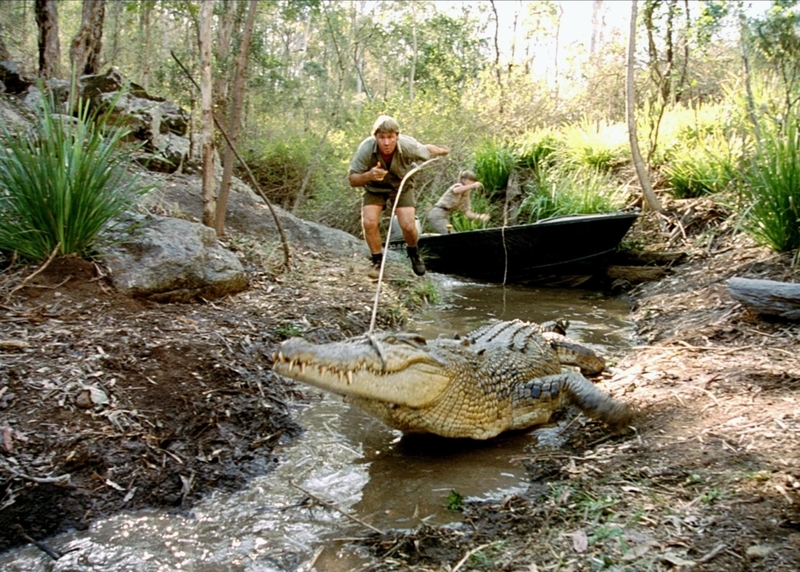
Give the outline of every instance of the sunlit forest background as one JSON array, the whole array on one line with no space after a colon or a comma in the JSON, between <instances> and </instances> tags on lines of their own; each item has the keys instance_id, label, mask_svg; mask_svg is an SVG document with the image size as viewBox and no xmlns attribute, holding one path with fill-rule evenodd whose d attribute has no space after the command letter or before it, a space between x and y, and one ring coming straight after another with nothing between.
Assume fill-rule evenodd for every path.
<instances>
[{"instance_id":1,"label":"sunlit forest background","mask_svg":"<svg viewBox=\"0 0 800 572\"><path fill-rule=\"evenodd\" d=\"M492 213L491 225L528 221L575 212L603 212L643 205L640 183L632 166L626 112L626 65L630 34L631 2L583 1L587 31L579 41L565 40L579 23L563 1L470 2L278 0L257 2L245 79L240 150L272 202L300 216L359 235L359 190L349 188L346 178L349 159L379 113L396 116L403 131L423 142L450 146L450 156L423 169L416 182L421 215L465 168L474 169L486 188L473 196L474 210ZM800 248L800 169L798 165L798 102L800 98L800 8L795 0L754 2L646 0L638 2L634 52L635 118L641 152L658 195L672 199L707 197L741 215L742 226L760 241L782 252ZM192 112L195 130L199 130L199 93L179 67L176 59L199 77L199 1L127 0L104 3L99 69L118 68L128 79ZM250 2L213 1L213 93L215 113L229 118L235 66ZM39 72L37 0L0 2L1 35L10 58L32 76ZM61 53L56 76L68 79L72 72L68 49L82 22L82 1L56 1ZM483 223L461 219L459 229Z\"/></svg>"}]
</instances>

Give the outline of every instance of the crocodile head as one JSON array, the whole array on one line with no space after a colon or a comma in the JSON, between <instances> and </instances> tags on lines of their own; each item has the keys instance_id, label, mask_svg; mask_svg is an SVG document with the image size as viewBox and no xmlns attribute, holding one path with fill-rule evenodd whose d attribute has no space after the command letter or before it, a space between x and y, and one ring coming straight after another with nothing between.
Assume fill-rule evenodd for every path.
<instances>
[{"instance_id":1,"label":"crocodile head","mask_svg":"<svg viewBox=\"0 0 800 572\"><path fill-rule=\"evenodd\" d=\"M344 396L360 398L377 399L392 404L417 408L424 407L437 400L452 382L446 363L432 352L425 339L417 335L403 333L366 336L341 342L314 344L300 338L291 338L283 343L273 357L274 364L273 369L277 373Z\"/></svg>"}]
</instances>

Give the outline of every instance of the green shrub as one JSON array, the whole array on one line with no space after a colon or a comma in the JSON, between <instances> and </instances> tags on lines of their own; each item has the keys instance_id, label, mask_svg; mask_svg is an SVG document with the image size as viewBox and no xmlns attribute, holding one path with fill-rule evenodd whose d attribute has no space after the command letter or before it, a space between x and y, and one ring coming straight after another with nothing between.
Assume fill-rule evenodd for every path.
<instances>
[{"instance_id":1,"label":"green shrub","mask_svg":"<svg viewBox=\"0 0 800 572\"><path fill-rule=\"evenodd\" d=\"M609 170L629 160L630 156L629 142L626 125L619 123L592 122L585 118L575 124L562 129L562 139L563 147L560 153L562 162L570 164L577 168L586 167L603 170Z\"/></svg>"},{"instance_id":2,"label":"green shrub","mask_svg":"<svg viewBox=\"0 0 800 572\"><path fill-rule=\"evenodd\" d=\"M526 195L521 204L518 214L520 222L533 222L551 217L578 214L587 214L619 211L624 205L624 198L618 189L617 185L610 175L593 169L585 168L574 170L563 167L544 168L535 178L524 187Z\"/></svg>"},{"instance_id":3,"label":"green shrub","mask_svg":"<svg viewBox=\"0 0 800 572\"><path fill-rule=\"evenodd\" d=\"M507 187L509 177L515 165L516 161L513 154L509 148L493 139L486 139L474 150L474 172L488 193L492 194Z\"/></svg>"},{"instance_id":4,"label":"green shrub","mask_svg":"<svg viewBox=\"0 0 800 572\"><path fill-rule=\"evenodd\" d=\"M515 147L514 152L519 167L529 169L536 171L542 166L552 163L555 158L555 153L559 145L559 141L555 132L551 129L544 129L527 133Z\"/></svg>"},{"instance_id":5,"label":"green shrub","mask_svg":"<svg viewBox=\"0 0 800 572\"><path fill-rule=\"evenodd\" d=\"M22 258L34 261L44 260L55 250L57 254L87 256L101 230L136 202L140 196L152 188L141 186L126 168L130 165L130 155L118 146L128 131L118 126L102 127L102 117L90 112L88 104L82 101L77 104L77 117L56 114L53 99L39 109L34 127L28 133L13 133L3 124L0 151L0 251L15 252Z\"/></svg>"},{"instance_id":6,"label":"green shrub","mask_svg":"<svg viewBox=\"0 0 800 572\"><path fill-rule=\"evenodd\" d=\"M800 133L797 117L791 117L784 128L762 124L760 145L739 172L738 177L741 188L743 226L756 240L781 253L800 249Z\"/></svg>"},{"instance_id":7,"label":"green shrub","mask_svg":"<svg viewBox=\"0 0 800 572\"><path fill-rule=\"evenodd\" d=\"M455 212L451 215L450 220L454 230L458 232L486 228L489 226L490 222L470 219L465 216L463 212ZM491 203L485 192L478 190L471 190L470 195L471 209L477 213L491 213Z\"/></svg>"},{"instance_id":8,"label":"green shrub","mask_svg":"<svg viewBox=\"0 0 800 572\"><path fill-rule=\"evenodd\" d=\"M671 157L662 169L662 173L672 189L672 195L677 199L694 198L724 190L730 183L734 165L741 159L741 146L738 139L727 140L721 135L706 136L702 146L692 145L682 145L672 152Z\"/></svg>"}]
</instances>

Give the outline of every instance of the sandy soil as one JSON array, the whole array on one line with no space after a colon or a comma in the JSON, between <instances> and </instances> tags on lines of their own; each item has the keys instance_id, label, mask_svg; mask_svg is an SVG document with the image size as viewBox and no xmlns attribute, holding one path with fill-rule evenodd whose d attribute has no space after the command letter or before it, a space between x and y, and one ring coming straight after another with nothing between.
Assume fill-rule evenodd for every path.
<instances>
[{"instance_id":1,"label":"sandy soil","mask_svg":"<svg viewBox=\"0 0 800 572\"><path fill-rule=\"evenodd\" d=\"M646 215L634 230L633 241L654 250L685 250L688 256L657 283L614 285L628 290L640 345L610 368L601 381L612 394L634 403L640 412L632 429L620 435L609 435L602 426L578 416L567 446L558 450L536 449L522 459L531 477L528 492L493 503L465 504L468 525L454 529L421 528L406 534L373 535L367 528L362 541L349 541L375 561L363 570L759 570L800 571L800 325L755 316L728 295L725 280L733 275L800 282L800 271L787 255L775 255L735 234L728 214L709 202L672 202L670 216ZM249 290L233 298L198 304L160 305L123 298L109 287L100 267L80 260L56 260L35 276L36 267L0 274L0 484L0 550L72 527L85 527L95 518L121 510L153 506L187 510L197 498L215 488L238 489L249 477L269 471L276 461L277 447L303 430L292 419L285 405L290 396L302 397L303 388L271 373L271 353L281 340L297 333L315 341L339 339L367 331L375 286L365 278L367 260L334 258L299 248L291 271L278 274L260 259ZM381 329L400 328L407 314L412 274L387 284L378 322Z\"/></svg>"}]
</instances>

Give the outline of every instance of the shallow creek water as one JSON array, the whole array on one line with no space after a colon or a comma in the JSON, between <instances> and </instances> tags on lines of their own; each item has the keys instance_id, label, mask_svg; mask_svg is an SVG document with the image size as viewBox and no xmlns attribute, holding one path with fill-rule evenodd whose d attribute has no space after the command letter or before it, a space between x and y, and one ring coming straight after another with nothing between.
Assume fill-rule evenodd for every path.
<instances>
[{"instance_id":1,"label":"shallow creek water","mask_svg":"<svg viewBox=\"0 0 800 572\"><path fill-rule=\"evenodd\" d=\"M295 405L296 417L307 432L280 451L281 464L274 472L254 480L246 489L234 494L214 493L183 517L163 511L146 511L120 515L94 523L87 531L67 533L50 539L50 545L67 554L55 562L31 545L0 555L0 571L130 571L145 572L186 570L199 572L308 570L312 561L317 572L336 572L358 569L359 555L340 549L340 539L369 532L364 523L382 530L459 522L461 513L446 510L448 494L454 490L469 499L494 499L526 489L525 472L518 459L535 446L559 446L558 426L501 436L486 442L466 442L426 437L405 437L342 402L341 398L314 391L312 404ZM429 338L466 332L493 319L543 321L562 317L570 320L569 336L591 345L609 359L626 352L632 334L626 318L629 309L626 301L581 290L537 289L470 283L434 275L447 304L423 313L408 329ZM354 515L361 523L318 504L301 502L308 497L298 487Z\"/></svg>"}]
</instances>

